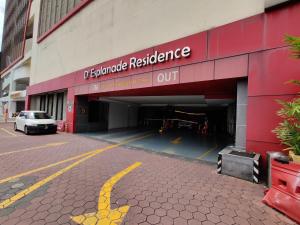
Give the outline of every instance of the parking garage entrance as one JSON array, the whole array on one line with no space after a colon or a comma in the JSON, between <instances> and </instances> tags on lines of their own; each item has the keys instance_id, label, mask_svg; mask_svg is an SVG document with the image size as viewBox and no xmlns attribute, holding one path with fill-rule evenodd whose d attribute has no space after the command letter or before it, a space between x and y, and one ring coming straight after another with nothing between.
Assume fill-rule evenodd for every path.
<instances>
[{"instance_id":1,"label":"parking garage entrance","mask_svg":"<svg viewBox=\"0 0 300 225\"><path fill-rule=\"evenodd\" d=\"M125 92L111 93L104 95L92 95L78 96L76 113L76 131L86 136L111 142L121 142L129 138L144 134L151 133L148 137L140 141L131 142L130 147L158 152L193 159L198 159L213 162L217 162L217 153L226 146L235 144L237 99L237 82L233 82L227 94L222 94L220 89L214 89L214 93L208 94L203 94L203 89L198 91L194 90L184 89L178 90L178 95L171 95L170 90L159 95L154 95L155 92L144 90L143 94Z\"/></svg>"}]
</instances>

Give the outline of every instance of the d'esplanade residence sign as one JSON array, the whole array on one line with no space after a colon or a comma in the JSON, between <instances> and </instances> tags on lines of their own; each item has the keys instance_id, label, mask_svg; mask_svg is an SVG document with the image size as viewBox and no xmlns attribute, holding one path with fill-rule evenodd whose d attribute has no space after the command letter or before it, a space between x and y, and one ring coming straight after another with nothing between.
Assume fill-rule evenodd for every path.
<instances>
[{"instance_id":1,"label":"d'esplanade residence sign","mask_svg":"<svg viewBox=\"0 0 300 225\"><path fill-rule=\"evenodd\" d=\"M126 62L122 60L117 64L110 66L105 67L101 66L100 68L93 68L89 70L84 71L84 79L95 78L97 78L104 75L116 73L126 71L129 69L133 69L145 67L149 65L153 65L170 61L178 60L182 58L188 58L191 54L191 48L187 46L182 48L178 48L175 50L169 50L171 51L161 52L155 51L154 54L147 54L145 57L141 58L131 57L128 62Z\"/></svg>"}]
</instances>

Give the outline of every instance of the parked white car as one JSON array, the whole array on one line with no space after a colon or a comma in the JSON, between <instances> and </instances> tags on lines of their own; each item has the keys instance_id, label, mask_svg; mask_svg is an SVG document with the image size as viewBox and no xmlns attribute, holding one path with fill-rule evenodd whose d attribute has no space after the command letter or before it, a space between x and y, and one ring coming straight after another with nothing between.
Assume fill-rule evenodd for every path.
<instances>
[{"instance_id":1,"label":"parked white car","mask_svg":"<svg viewBox=\"0 0 300 225\"><path fill-rule=\"evenodd\" d=\"M15 121L14 127L15 131L19 130L24 132L25 134L36 133L56 133L57 131L57 126L56 121L49 116L46 112L42 111L23 111L19 113L19 114L16 118L16 123Z\"/></svg>"}]
</instances>

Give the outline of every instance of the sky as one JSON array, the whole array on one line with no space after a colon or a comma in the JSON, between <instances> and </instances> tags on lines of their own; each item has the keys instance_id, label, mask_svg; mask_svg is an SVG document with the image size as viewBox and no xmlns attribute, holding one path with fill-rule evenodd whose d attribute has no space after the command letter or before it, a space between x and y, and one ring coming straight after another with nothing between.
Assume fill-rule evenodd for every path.
<instances>
[{"instance_id":1,"label":"sky","mask_svg":"<svg viewBox=\"0 0 300 225\"><path fill-rule=\"evenodd\" d=\"M0 49L2 44L2 40L3 26L4 18L5 4L6 0L0 0L0 41L1 39L0 44Z\"/></svg>"}]
</instances>

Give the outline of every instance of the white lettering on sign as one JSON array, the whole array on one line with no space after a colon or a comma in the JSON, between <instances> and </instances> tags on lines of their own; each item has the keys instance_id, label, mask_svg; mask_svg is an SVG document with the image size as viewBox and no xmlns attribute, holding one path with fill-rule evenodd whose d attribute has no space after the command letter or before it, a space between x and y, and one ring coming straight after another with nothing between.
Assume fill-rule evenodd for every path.
<instances>
[{"instance_id":1,"label":"white lettering on sign","mask_svg":"<svg viewBox=\"0 0 300 225\"><path fill-rule=\"evenodd\" d=\"M155 51L154 54L147 54L145 57L141 58L131 57L128 62L121 61L117 64L110 66L105 67L101 66L99 69L92 68L89 70L84 71L84 79L95 78L97 78L103 75L111 74L125 71L129 69L135 69L166 62L171 61L178 60L182 58L188 58L191 54L191 48L187 46L183 48L179 48L165 52L161 52Z\"/></svg>"},{"instance_id":2,"label":"white lettering on sign","mask_svg":"<svg viewBox=\"0 0 300 225\"><path fill-rule=\"evenodd\" d=\"M157 82L160 83L174 81L176 81L178 73L178 71L171 71L173 72L169 72L159 73L157 77Z\"/></svg>"},{"instance_id":3,"label":"white lettering on sign","mask_svg":"<svg viewBox=\"0 0 300 225\"><path fill-rule=\"evenodd\" d=\"M119 64L111 66L106 67L102 67L102 66L98 69L93 68L88 71L84 71L84 79L95 78L97 78L103 75L109 74L112 73L120 72L125 71L128 69L128 63L124 62L121 60Z\"/></svg>"}]
</instances>

